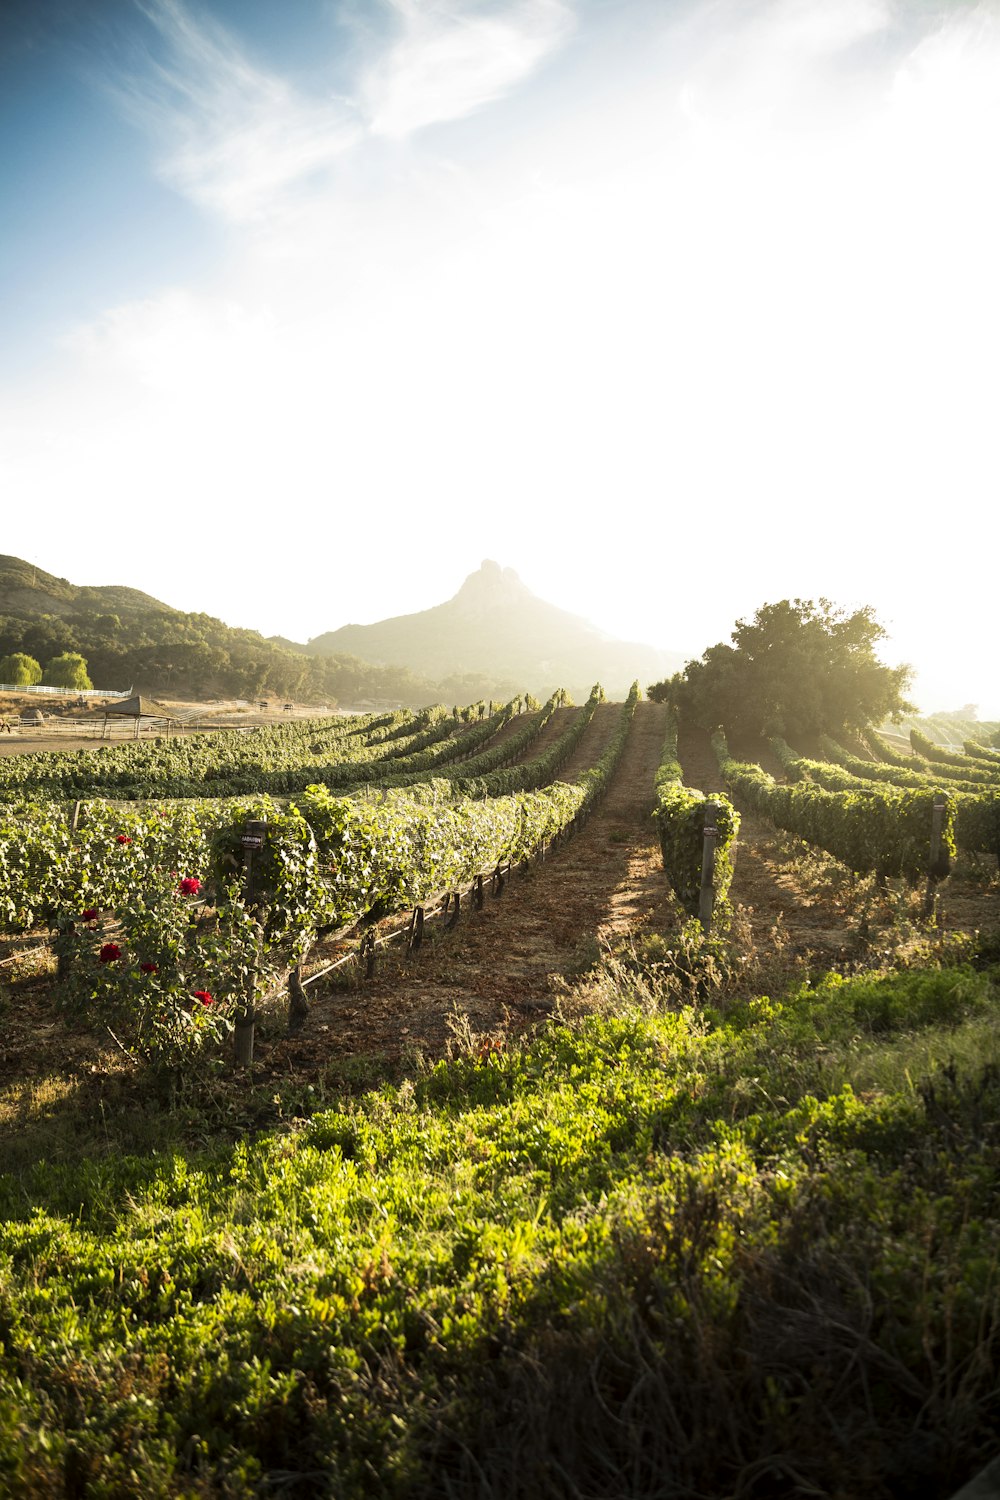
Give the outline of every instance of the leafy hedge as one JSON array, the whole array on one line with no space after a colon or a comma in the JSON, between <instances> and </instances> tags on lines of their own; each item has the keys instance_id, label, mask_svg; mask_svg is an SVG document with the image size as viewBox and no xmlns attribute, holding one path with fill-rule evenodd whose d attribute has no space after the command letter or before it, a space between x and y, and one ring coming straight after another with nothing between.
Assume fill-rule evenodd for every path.
<instances>
[{"instance_id":1,"label":"leafy hedge","mask_svg":"<svg viewBox=\"0 0 1000 1500\"><path fill-rule=\"evenodd\" d=\"M660 842L664 868L677 899L688 913L697 916L701 890L706 800L704 792L683 785L683 773L677 757L677 715L673 706L668 706L667 730L659 768L656 775L654 817ZM717 903L726 900L734 872L734 845L739 826L739 816L728 797L714 793L711 800L716 806L715 894Z\"/></svg>"},{"instance_id":2,"label":"leafy hedge","mask_svg":"<svg viewBox=\"0 0 1000 1500\"><path fill-rule=\"evenodd\" d=\"M994 763L992 767L974 760L966 754L942 748L915 728L910 729L910 739L915 753L932 762L936 771L943 775L959 775L968 780L1000 786L1000 762Z\"/></svg>"},{"instance_id":3,"label":"leafy hedge","mask_svg":"<svg viewBox=\"0 0 1000 1500\"><path fill-rule=\"evenodd\" d=\"M965 754L974 760L1000 771L1000 750L982 744L975 740L964 740L963 747Z\"/></svg>"},{"instance_id":4,"label":"leafy hedge","mask_svg":"<svg viewBox=\"0 0 1000 1500\"><path fill-rule=\"evenodd\" d=\"M306 720L251 729L230 729L142 741L110 742L90 749L46 751L0 759L0 799L8 801L24 797L53 800L102 795L130 800L171 796L217 796L225 794L227 778L279 771L304 764L316 766L374 751L375 745L396 743L400 733L420 733L426 725L409 711L386 714Z\"/></svg>"},{"instance_id":5,"label":"leafy hedge","mask_svg":"<svg viewBox=\"0 0 1000 1500\"><path fill-rule=\"evenodd\" d=\"M735 762L730 755L723 731L717 730L712 741L724 779L745 802L776 825L829 852L856 873L901 876L912 882L931 874L940 879L947 874L955 852L953 800L947 798L939 859L932 872L930 865L930 842L935 792L872 787L856 782L848 789L829 791L808 780L781 786L759 766Z\"/></svg>"},{"instance_id":6,"label":"leafy hedge","mask_svg":"<svg viewBox=\"0 0 1000 1500\"><path fill-rule=\"evenodd\" d=\"M797 762L802 772L829 789L848 789L851 783L870 781L886 782L897 786L930 788L940 793L944 788L955 809L954 834L957 846L970 852L995 854L1000 862L1000 788L995 789L967 781L943 781L936 773L950 768L938 766L926 771L910 770L900 766L864 761L851 756L834 742L824 737L821 742L823 750L837 761L836 765L802 761ZM907 764L927 766L926 762L914 756Z\"/></svg>"},{"instance_id":7,"label":"leafy hedge","mask_svg":"<svg viewBox=\"0 0 1000 1500\"><path fill-rule=\"evenodd\" d=\"M877 781L898 786L928 787L954 795L966 791L976 794L987 786L975 777L968 779L953 774L954 769L932 765L917 757L911 757L903 765L885 764L878 761L868 761L852 755L827 737L821 737L821 747L825 755L861 780Z\"/></svg>"},{"instance_id":8,"label":"leafy hedge","mask_svg":"<svg viewBox=\"0 0 1000 1500\"><path fill-rule=\"evenodd\" d=\"M926 764L920 756L905 755L894 747L883 735L869 725L862 732L862 737L867 747L880 762L909 769L925 769Z\"/></svg>"},{"instance_id":9,"label":"leafy hedge","mask_svg":"<svg viewBox=\"0 0 1000 1500\"><path fill-rule=\"evenodd\" d=\"M557 689L543 707L530 715L522 728L502 742L455 757L447 764L434 767L434 779L449 788L448 796L482 797L541 785L551 778L583 731L598 702L603 699L603 689L596 686L583 710L574 710L572 722L558 742L562 750L551 749L545 756L515 767L505 781L504 774L539 737L567 696L565 689ZM372 778L372 785L383 791L410 789L419 797L427 775L426 769L397 770Z\"/></svg>"}]
</instances>

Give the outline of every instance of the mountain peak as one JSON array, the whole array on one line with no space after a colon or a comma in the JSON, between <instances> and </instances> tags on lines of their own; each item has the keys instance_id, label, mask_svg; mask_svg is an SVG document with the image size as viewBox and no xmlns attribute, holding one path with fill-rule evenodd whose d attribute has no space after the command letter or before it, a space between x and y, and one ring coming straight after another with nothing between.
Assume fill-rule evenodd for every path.
<instances>
[{"instance_id":1,"label":"mountain peak","mask_svg":"<svg viewBox=\"0 0 1000 1500\"><path fill-rule=\"evenodd\" d=\"M512 568L503 568L493 559L485 559L478 570L467 577L453 600L455 604L478 611L516 603L533 597Z\"/></svg>"},{"instance_id":2,"label":"mountain peak","mask_svg":"<svg viewBox=\"0 0 1000 1500\"><path fill-rule=\"evenodd\" d=\"M438 682L471 673L503 684L503 692L522 690L545 694L560 686L585 696L595 681L601 681L609 695L625 695L633 679L655 680L683 665L682 656L608 638L589 622L537 597L526 587L515 570L486 558L448 601L411 615L395 617L368 625L350 625L311 640L308 649L317 654L347 654L375 663L399 665Z\"/></svg>"}]
</instances>

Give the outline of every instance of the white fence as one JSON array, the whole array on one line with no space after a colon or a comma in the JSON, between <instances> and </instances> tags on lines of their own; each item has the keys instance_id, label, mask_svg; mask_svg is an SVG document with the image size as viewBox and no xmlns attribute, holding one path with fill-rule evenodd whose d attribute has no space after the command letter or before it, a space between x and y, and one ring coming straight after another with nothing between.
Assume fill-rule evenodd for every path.
<instances>
[{"instance_id":1,"label":"white fence","mask_svg":"<svg viewBox=\"0 0 1000 1500\"><path fill-rule=\"evenodd\" d=\"M121 691L97 690L99 689L83 690L41 685L30 686L0 683L0 692L9 692L19 694L30 694L60 697L89 699L94 698L120 700L132 696L132 689Z\"/></svg>"},{"instance_id":2,"label":"white fence","mask_svg":"<svg viewBox=\"0 0 1000 1500\"><path fill-rule=\"evenodd\" d=\"M167 736L197 730L244 729L250 727L243 721L221 723L200 717L172 718L145 716L138 721L138 735L134 716L113 714L106 718L100 714L84 718L71 716L47 717L42 721L8 715L0 723L0 748L8 743L8 729L13 740L20 736L48 739L71 738L105 740L154 736Z\"/></svg>"}]
</instances>

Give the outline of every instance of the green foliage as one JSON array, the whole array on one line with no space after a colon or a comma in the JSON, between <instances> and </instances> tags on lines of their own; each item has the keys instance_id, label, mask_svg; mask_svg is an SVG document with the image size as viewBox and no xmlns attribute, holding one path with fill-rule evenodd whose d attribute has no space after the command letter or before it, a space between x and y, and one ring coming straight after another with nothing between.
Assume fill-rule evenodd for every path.
<instances>
[{"instance_id":1,"label":"green foliage","mask_svg":"<svg viewBox=\"0 0 1000 1500\"><path fill-rule=\"evenodd\" d=\"M947 874L955 852L955 809L953 800L946 797L940 852L935 868L931 869L930 850L933 806L938 793L928 790L907 790L863 784L845 772L838 773L843 789L827 790L805 778L792 785L779 785L760 766L738 763L729 754L725 736L718 730L712 740L723 775L730 787L745 803L781 828L827 851L857 874L875 873L883 877L900 876L913 883L931 873L939 880Z\"/></svg>"},{"instance_id":2,"label":"green foliage","mask_svg":"<svg viewBox=\"0 0 1000 1500\"><path fill-rule=\"evenodd\" d=\"M964 740L963 749L967 756L992 768L1000 769L1000 755L997 750L975 740Z\"/></svg>"},{"instance_id":3,"label":"green foliage","mask_svg":"<svg viewBox=\"0 0 1000 1500\"><path fill-rule=\"evenodd\" d=\"M777 1000L751 995L716 1017L690 1009L639 1014L620 990L621 1014L549 1029L528 1047L473 1051L412 1081L334 1107L277 1135L141 1157L115 1153L71 1167L47 1161L0 1181L0 1462L10 1494L246 1494L289 1489L353 1500L377 1493L402 1500L598 1493L648 1500L737 1493L739 1474L773 1476L772 1491L945 1497L993 1451L996 1413L995 1350L1000 1331L1000 1074L995 1067L997 994L988 976L961 969L825 980ZM908 1038L949 1049L982 1038L984 1066L909 1073L899 1049ZM878 1090L851 1085L861 1049L884 1070Z\"/></svg>"},{"instance_id":4,"label":"green foliage","mask_svg":"<svg viewBox=\"0 0 1000 1500\"><path fill-rule=\"evenodd\" d=\"M966 752L946 749L936 744L927 736L915 728L910 728L911 744L915 755L932 764L937 774L946 776L959 774L964 779L1000 786L1000 760L987 758L985 762L981 757L973 758Z\"/></svg>"},{"instance_id":5,"label":"green foliage","mask_svg":"<svg viewBox=\"0 0 1000 1500\"><path fill-rule=\"evenodd\" d=\"M126 1050L174 1078L189 1076L201 1058L218 1061L218 1046L231 1028L226 1006L248 969L246 925L234 920L234 911L214 920L210 933L202 930L190 897L181 893L176 876L152 869L141 886L136 886L114 915L98 913L92 921L64 921L58 945L64 980L59 992L62 1005L93 1028L107 1027Z\"/></svg>"},{"instance_id":6,"label":"green foliage","mask_svg":"<svg viewBox=\"0 0 1000 1500\"><path fill-rule=\"evenodd\" d=\"M87 662L83 656L74 652L65 652L50 659L45 667L42 678L43 685L86 691L91 689L93 685L87 671Z\"/></svg>"},{"instance_id":7,"label":"green foliage","mask_svg":"<svg viewBox=\"0 0 1000 1500\"><path fill-rule=\"evenodd\" d=\"M924 769L924 762L918 758L904 755L893 747L872 725L866 725L861 733L865 743L877 760L905 768Z\"/></svg>"},{"instance_id":8,"label":"green foliage","mask_svg":"<svg viewBox=\"0 0 1000 1500\"><path fill-rule=\"evenodd\" d=\"M869 762L850 755L828 737L821 740L824 751L837 765L831 765L801 760L797 762L797 772L832 790L846 790L871 781L902 787L923 787L945 792L954 808L954 835L957 846L971 852L995 854L1000 860L1000 790L991 776L983 784L975 774L975 761L970 765L970 779L959 779L962 770L955 764L932 764L920 757L895 757L891 763ZM875 746L879 745L878 736L870 736Z\"/></svg>"},{"instance_id":9,"label":"green foliage","mask_svg":"<svg viewBox=\"0 0 1000 1500\"><path fill-rule=\"evenodd\" d=\"M680 674L675 674L675 676L649 685L646 690L648 700L657 703L674 701L680 680Z\"/></svg>"},{"instance_id":10,"label":"green foliage","mask_svg":"<svg viewBox=\"0 0 1000 1500\"><path fill-rule=\"evenodd\" d=\"M529 724L521 734L507 741L492 754L488 753L463 764L458 772L451 777L453 790L458 795L477 798L499 796L543 786L556 778L583 735L604 696L603 687L596 683L582 709L574 714L564 732L542 753L526 760L521 758L525 748L537 737L559 707L568 707L568 696L562 689L553 694L539 716L535 727Z\"/></svg>"},{"instance_id":11,"label":"green foliage","mask_svg":"<svg viewBox=\"0 0 1000 1500\"><path fill-rule=\"evenodd\" d=\"M673 686L674 702L691 721L709 730L722 723L731 733L780 734L793 738L822 731L834 734L897 715L909 706L902 698L912 673L908 667L888 668L877 659L875 648L886 633L869 606L847 615L826 602L795 600L762 606L751 622L738 621L731 637L734 645L720 643L708 649L699 661L690 662Z\"/></svg>"},{"instance_id":12,"label":"green foliage","mask_svg":"<svg viewBox=\"0 0 1000 1500\"><path fill-rule=\"evenodd\" d=\"M60 797L102 791L121 800L147 800L168 797L216 797L260 792L280 794L301 790L311 782L358 784L378 778L378 765L431 767L439 760L466 753L494 733L507 717L506 709L493 719L453 737L453 721L433 719L429 725L409 713L291 721L250 731L224 730L213 734L104 745L89 751L55 751L5 759L0 765L0 799L21 796Z\"/></svg>"},{"instance_id":13,"label":"green foliage","mask_svg":"<svg viewBox=\"0 0 1000 1500\"><path fill-rule=\"evenodd\" d=\"M705 793L683 786L682 770L677 759L677 715L670 707L661 763L656 776L654 813L665 871L677 898L689 914L696 915L699 909L703 856L705 815ZM715 898L718 903L725 902L732 879L734 845L739 826L739 816L725 795L712 796L716 809Z\"/></svg>"},{"instance_id":14,"label":"green foliage","mask_svg":"<svg viewBox=\"0 0 1000 1500\"><path fill-rule=\"evenodd\" d=\"M21 652L16 652L0 658L0 682L14 686L31 686L40 683L42 679L42 667L33 657Z\"/></svg>"}]
</instances>

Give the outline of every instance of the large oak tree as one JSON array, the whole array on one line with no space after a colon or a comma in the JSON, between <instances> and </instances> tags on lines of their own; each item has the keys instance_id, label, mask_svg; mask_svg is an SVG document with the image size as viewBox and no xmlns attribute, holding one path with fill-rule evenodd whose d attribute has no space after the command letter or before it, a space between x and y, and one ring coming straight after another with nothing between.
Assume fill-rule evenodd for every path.
<instances>
[{"instance_id":1,"label":"large oak tree","mask_svg":"<svg viewBox=\"0 0 1000 1500\"><path fill-rule=\"evenodd\" d=\"M913 673L909 666L889 667L879 660L875 647L887 636L870 605L847 614L827 601L795 600L763 605L751 621L737 620L730 643L715 644L664 687L688 721L710 728L721 724L732 733L779 734L792 740L822 732L832 735L897 716L913 707L904 697Z\"/></svg>"}]
</instances>

